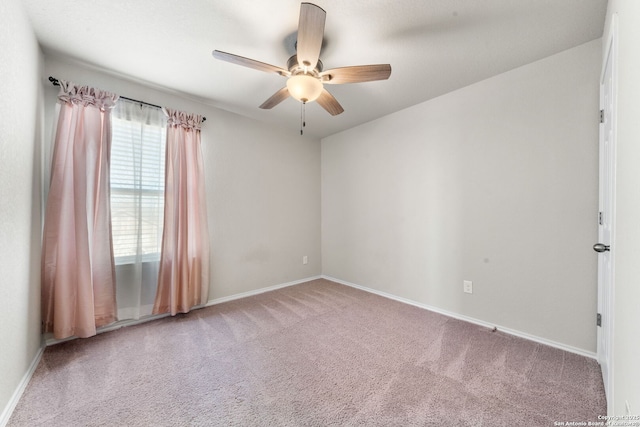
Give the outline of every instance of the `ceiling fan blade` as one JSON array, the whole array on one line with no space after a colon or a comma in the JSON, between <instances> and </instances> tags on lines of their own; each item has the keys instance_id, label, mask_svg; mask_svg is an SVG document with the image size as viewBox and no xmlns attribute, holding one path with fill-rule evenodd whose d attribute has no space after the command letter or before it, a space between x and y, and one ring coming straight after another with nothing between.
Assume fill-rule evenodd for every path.
<instances>
[{"instance_id":1,"label":"ceiling fan blade","mask_svg":"<svg viewBox=\"0 0 640 427\"><path fill-rule=\"evenodd\" d=\"M317 100L318 104L322 107L333 116L335 116L342 113L344 110L343 108L333 95L332 95L324 88L321 94Z\"/></svg>"},{"instance_id":2,"label":"ceiling fan blade","mask_svg":"<svg viewBox=\"0 0 640 427\"><path fill-rule=\"evenodd\" d=\"M259 108L264 109L270 109L274 107L280 103L284 100L289 97L289 92L286 86L278 91L263 103Z\"/></svg>"},{"instance_id":3,"label":"ceiling fan blade","mask_svg":"<svg viewBox=\"0 0 640 427\"><path fill-rule=\"evenodd\" d=\"M275 73L282 76L290 76L290 72L280 67L258 61L240 56L225 52L214 50L212 54L214 58L235 64L270 73Z\"/></svg>"},{"instance_id":4,"label":"ceiling fan blade","mask_svg":"<svg viewBox=\"0 0 640 427\"><path fill-rule=\"evenodd\" d=\"M339 84L364 82L388 79L391 73L391 66L388 64L377 64L375 65L351 66L332 69L321 72L320 75L322 82L328 84Z\"/></svg>"},{"instance_id":5,"label":"ceiling fan blade","mask_svg":"<svg viewBox=\"0 0 640 427\"><path fill-rule=\"evenodd\" d=\"M311 3L301 3L297 40L297 54L298 62L301 67L307 67L311 70L314 69L318 61L322 45L325 25L326 13L323 9Z\"/></svg>"}]
</instances>

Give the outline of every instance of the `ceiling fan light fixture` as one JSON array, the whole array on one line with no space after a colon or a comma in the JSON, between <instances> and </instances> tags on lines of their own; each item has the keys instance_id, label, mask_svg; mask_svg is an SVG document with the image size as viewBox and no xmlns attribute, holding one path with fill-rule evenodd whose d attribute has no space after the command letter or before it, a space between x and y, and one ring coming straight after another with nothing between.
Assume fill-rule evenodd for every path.
<instances>
[{"instance_id":1,"label":"ceiling fan light fixture","mask_svg":"<svg viewBox=\"0 0 640 427\"><path fill-rule=\"evenodd\" d=\"M320 95L323 89L323 83L317 78L308 74L299 74L290 77L287 81L286 85L290 95L295 99L304 103L315 101Z\"/></svg>"},{"instance_id":2,"label":"ceiling fan light fixture","mask_svg":"<svg viewBox=\"0 0 640 427\"><path fill-rule=\"evenodd\" d=\"M300 6L300 14L298 24L297 39L295 43L295 53L287 60L287 69L218 50L213 51L214 58L268 73L274 73L288 78L286 86L280 89L258 107L262 109L271 109L286 99L290 96L302 103L301 114L302 124L304 128L304 105L309 102L317 101L320 107L333 116L343 113L344 109L332 94L323 87L324 84L338 84L368 82L388 79L391 73L391 66L387 64L382 64L340 67L324 71L322 62L319 57L323 46L326 11L317 5L304 1Z\"/></svg>"}]
</instances>

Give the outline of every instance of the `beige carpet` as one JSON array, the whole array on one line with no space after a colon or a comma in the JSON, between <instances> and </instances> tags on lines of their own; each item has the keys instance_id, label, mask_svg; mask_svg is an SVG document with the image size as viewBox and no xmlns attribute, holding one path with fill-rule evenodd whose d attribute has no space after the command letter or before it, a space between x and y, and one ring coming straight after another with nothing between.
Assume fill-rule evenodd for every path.
<instances>
[{"instance_id":1,"label":"beige carpet","mask_svg":"<svg viewBox=\"0 0 640 427\"><path fill-rule=\"evenodd\" d=\"M10 420L9 426L426 426L553 426L555 421L597 421L598 414L605 414L606 407L599 367L593 360L490 330L324 280L317 280L181 315L49 347Z\"/></svg>"}]
</instances>

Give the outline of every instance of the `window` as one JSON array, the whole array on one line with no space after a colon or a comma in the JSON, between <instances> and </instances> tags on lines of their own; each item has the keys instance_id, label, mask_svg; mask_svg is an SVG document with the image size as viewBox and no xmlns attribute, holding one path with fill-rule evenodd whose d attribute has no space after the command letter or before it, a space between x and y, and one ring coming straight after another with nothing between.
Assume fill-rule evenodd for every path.
<instances>
[{"instance_id":1,"label":"window","mask_svg":"<svg viewBox=\"0 0 640 427\"><path fill-rule=\"evenodd\" d=\"M113 247L116 265L155 261L159 261L162 239L164 196L165 149L166 133L164 116L161 110L125 101L120 99L112 115L112 134L110 180Z\"/></svg>"}]
</instances>

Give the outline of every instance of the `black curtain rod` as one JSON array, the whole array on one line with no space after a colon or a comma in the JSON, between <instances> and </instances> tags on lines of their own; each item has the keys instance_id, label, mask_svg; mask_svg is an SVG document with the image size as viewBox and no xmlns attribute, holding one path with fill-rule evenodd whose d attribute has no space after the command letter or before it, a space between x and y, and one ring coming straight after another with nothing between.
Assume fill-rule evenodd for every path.
<instances>
[{"instance_id":1,"label":"black curtain rod","mask_svg":"<svg viewBox=\"0 0 640 427\"><path fill-rule=\"evenodd\" d=\"M119 98L146 105L157 108L162 109L162 107L157 105L134 99L122 96L119 96ZM55 78L51 76L47 79L52 83L53 86L58 86L60 85L58 79ZM203 117L202 122L206 121L206 117Z\"/></svg>"}]
</instances>

